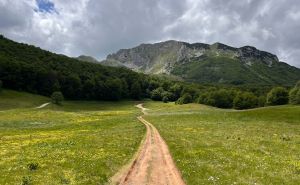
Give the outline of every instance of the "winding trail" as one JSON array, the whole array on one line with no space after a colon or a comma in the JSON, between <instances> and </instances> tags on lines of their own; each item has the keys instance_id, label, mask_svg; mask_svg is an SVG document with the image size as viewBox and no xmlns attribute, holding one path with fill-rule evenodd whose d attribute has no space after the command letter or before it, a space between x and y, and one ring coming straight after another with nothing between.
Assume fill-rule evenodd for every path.
<instances>
[{"instance_id":1,"label":"winding trail","mask_svg":"<svg viewBox=\"0 0 300 185\"><path fill-rule=\"evenodd\" d=\"M168 147L165 142L160 135L158 131L152 124L147 121L141 116L136 118L145 125L147 129L146 136L140 148L138 153L132 162L126 170L124 170L117 175L115 184L124 185L185 185L180 173L176 167L174 162L169 152ZM140 108L145 116L147 108L146 110L141 103L135 107Z\"/></svg>"},{"instance_id":2,"label":"winding trail","mask_svg":"<svg viewBox=\"0 0 300 185\"><path fill-rule=\"evenodd\" d=\"M45 107L51 103L52 102L47 102L49 103L45 103L37 107L36 108L36 109L40 109Z\"/></svg>"}]
</instances>

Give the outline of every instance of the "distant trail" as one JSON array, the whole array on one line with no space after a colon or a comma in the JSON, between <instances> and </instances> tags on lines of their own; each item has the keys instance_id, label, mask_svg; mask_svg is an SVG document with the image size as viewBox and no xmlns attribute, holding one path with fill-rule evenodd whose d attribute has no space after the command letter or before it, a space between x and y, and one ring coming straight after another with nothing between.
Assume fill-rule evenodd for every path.
<instances>
[{"instance_id":1,"label":"distant trail","mask_svg":"<svg viewBox=\"0 0 300 185\"><path fill-rule=\"evenodd\" d=\"M52 102L47 102L49 103L45 103L37 107L36 108L36 109L40 109L45 107L51 103Z\"/></svg>"},{"instance_id":2,"label":"distant trail","mask_svg":"<svg viewBox=\"0 0 300 185\"><path fill-rule=\"evenodd\" d=\"M165 142L160 135L158 131L152 124L147 121L141 116L136 118L145 125L147 129L146 137L137 155L134 159L132 163L123 173L122 171L114 178L117 180L113 180L113 183L121 185L181 185L185 185L180 173L176 167L171 156L169 152L168 147ZM135 107L140 108L145 115L147 109L140 104Z\"/></svg>"}]
</instances>

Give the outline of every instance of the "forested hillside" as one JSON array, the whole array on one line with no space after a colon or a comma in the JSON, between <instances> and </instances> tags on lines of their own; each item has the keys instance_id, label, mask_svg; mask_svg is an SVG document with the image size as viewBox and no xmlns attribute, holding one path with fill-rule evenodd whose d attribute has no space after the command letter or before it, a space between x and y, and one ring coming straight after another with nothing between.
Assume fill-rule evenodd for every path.
<instances>
[{"instance_id":1,"label":"forested hillside","mask_svg":"<svg viewBox=\"0 0 300 185\"><path fill-rule=\"evenodd\" d=\"M55 91L62 91L64 95L67 99L88 99L111 100L117 100L122 98L126 98L143 96L146 92L148 79L145 75L134 72L128 69L108 67L97 64L80 61L66 56L52 53L30 45L17 43L2 36L0 38L0 79L3 83L3 87L6 88L30 92L48 96ZM135 96L132 92L132 85L137 82L139 90L134 92L140 94Z\"/></svg>"}]
</instances>

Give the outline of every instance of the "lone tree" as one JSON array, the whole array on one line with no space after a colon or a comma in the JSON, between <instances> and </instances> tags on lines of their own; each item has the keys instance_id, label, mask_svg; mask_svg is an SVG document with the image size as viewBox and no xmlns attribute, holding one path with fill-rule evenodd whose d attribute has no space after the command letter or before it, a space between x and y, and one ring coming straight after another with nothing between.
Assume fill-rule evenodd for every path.
<instances>
[{"instance_id":1,"label":"lone tree","mask_svg":"<svg viewBox=\"0 0 300 185\"><path fill-rule=\"evenodd\" d=\"M61 105L61 103L64 99L64 97L62 93L58 91L54 92L53 92L51 96L52 101L54 104Z\"/></svg>"},{"instance_id":2,"label":"lone tree","mask_svg":"<svg viewBox=\"0 0 300 185\"><path fill-rule=\"evenodd\" d=\"M291 89L289 93L289 97L291 105L292 104L296 104L294 105L299 104L300 104L300 81L298 81L294 88Z\"/></svg>"},{"instance_id":3,"label":"lone tree","mask_svg":"<svg viewBox=\"0 0 300 185\"><path fill-rule=\"evenodd\" d=\"M289 96L288 92L285 88L281 87L276 87L272 89L267 95L267 104L270 105L282 105L287 104L289 100Z\"/></svg>"}]
</instances>

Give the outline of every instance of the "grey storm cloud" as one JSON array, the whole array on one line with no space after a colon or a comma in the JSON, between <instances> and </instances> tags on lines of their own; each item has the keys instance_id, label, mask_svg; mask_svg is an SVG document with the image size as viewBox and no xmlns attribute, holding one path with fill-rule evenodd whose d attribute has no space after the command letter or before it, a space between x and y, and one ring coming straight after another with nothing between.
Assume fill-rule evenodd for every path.
<instances>
[{"instance_id":1,"label":"grey storm cloud","mask_svg":"<svg viewBox=\"0 0 300 185\"><path fill-rule=\"evenodd\" d=\"M208 0L84 0L69 0L22 0L16 1L0 0L0 33L11 39L22 42L30 43L51 51L72 56L77 56L82 54L89 55L102 59L108 54L115 52L120 49L133 47L142 43L150 43L172 39L190 42L200 42L209 43L220 42L237 47L251 45L263 50L271 52L278 55L279 59L300 68L300 33L300 1L296 0ZM49 2L54 5L54 11L36 11L43 8L38 2Z\"/></svg>"}]
</instances>

